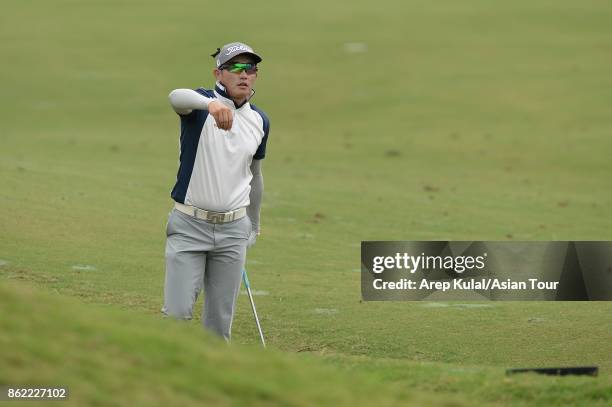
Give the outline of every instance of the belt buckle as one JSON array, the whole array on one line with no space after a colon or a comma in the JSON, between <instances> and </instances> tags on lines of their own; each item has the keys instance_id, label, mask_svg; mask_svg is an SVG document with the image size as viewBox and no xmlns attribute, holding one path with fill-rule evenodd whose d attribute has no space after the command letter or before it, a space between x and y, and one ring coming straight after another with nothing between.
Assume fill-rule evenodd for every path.
<instances>
[{"instance_id":1,"label":"belt buckle","mask_svg":"<svg viewBox=\"0 0 612 407\"><path fill-rule=\"evenodd\" d=\"M222 213L208 211L207 213L206 220L211 222L214 223L223 223L225 215L226 214Z\"/></svg>"}]
</instances>

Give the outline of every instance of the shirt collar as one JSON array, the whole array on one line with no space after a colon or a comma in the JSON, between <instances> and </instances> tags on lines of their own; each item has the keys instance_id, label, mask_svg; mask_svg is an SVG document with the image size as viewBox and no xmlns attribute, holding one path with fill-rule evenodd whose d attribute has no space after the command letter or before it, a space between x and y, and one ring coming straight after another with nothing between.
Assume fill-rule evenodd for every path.
<instances>
[{"instance_id":1,"label":"shirt collar","mask_svg":"<svg viewBox=\"0 0 612 407\"><path fill-rule=\"evenodd\" d=\"M215 85L215 93L219 99L220 99L225 103L233 106L238 109L248 104L248 103L255 93L253 89L251 90L251 94L242 105L236 105L227 92L225 87L221 83L217 81Z\"/></svg>"}]
</instances>

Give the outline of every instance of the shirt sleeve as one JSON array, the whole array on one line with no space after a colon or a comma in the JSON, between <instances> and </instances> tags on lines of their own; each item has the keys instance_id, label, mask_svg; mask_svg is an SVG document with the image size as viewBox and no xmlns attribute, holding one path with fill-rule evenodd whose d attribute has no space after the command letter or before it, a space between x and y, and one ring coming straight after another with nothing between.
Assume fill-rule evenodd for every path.
<instances>
[{"instance_id":1,"label":"shirt sleeve","mask_svg":"<svg viewBox=\"0 0 612 407\"><path fill-rule=\"evenodd\" d=\"M174 89L169 95L170 103L176 113L182 116L187 116L193 113L194 110L207 110L209 103L215 100L212 92L202 88L199 88L194 90L188 89Z\"/></svg>"},{"instance_id":2,"label":"shirt sleeve","mask_svg":"<svg viewBox=\"0 0 612 407\"><path fill-rule=\"evenodd\" d=\"M266 148L270 127L270 123L268 118L266 114L262 111L253 106L254 110L256 110L261 116L263 120L263 126L264 136L258 148L253 157L253 159L258 160L265 158L266 152Z\"/></svg>"}]
</instances>

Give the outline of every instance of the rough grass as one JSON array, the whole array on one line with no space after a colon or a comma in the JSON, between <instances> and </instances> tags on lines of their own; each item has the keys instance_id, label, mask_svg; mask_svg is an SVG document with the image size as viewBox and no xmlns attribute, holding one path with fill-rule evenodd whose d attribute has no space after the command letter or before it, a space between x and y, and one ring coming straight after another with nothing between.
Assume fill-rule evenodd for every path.
<instances>
[{"instance_id":1,"label":"rough grass","mask_svg":"<svg viewBox=\"0 0 612 407\"><path fill-rule=\"evenodd\" d=\"M311 360L273 350L265 350L253 347L229 346L224 342L180 322L159 319L119 310L115 307L86 304L57 295L44 294L30 287L2 282L0 286L0 344L5 351L0 356L0 384L16 387L54 386L68 388L68 399L71 405L118 405L122 406L145 405L291 405L298 406L321 405L392 405L409 402L430 406L465 405L454 398L425 396L411 390L392 386L377 377L355 372L350 374L336 367L326 366L318 360Z\"/></svg>"}]
</instances>

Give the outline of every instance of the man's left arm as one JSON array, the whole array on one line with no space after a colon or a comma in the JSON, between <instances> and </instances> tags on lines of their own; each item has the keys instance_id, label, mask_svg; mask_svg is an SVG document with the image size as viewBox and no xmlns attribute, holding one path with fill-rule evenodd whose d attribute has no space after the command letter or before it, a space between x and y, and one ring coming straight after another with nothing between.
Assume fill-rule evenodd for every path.
<instances>
[{"instance_id":1,"label":"man's left arm","mask_svg":"<svg viewBox=\"0 0 612 407\"><path fill-rule=\"evenodd\" d=\"M247 247L254 245L257 237L260 233L260 211L263 194L264 182L263 184L262 164L262 160L258 159L253 159L250 168L253 176L250 184L251 188L249 197L250 203L247 209L247 214L251 221L253 228L248 242Z\"/></svg>"}]
</instances>

